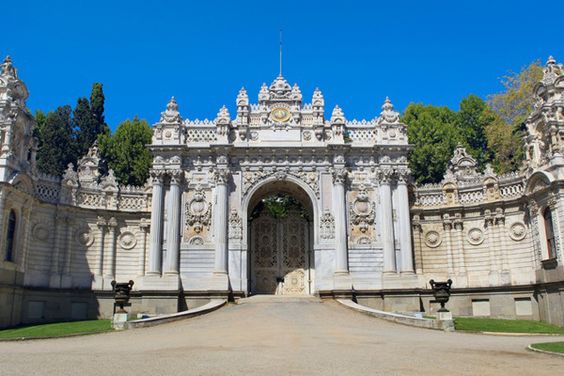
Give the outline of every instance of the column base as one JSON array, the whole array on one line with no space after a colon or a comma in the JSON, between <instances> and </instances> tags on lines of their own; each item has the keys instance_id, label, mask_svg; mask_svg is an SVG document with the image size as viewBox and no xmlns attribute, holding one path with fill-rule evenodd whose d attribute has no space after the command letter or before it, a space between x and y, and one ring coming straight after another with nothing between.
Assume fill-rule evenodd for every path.
<instances>
[{"instance_id":1,"label":"column base","mask_svg":"<svg viewBox=\"0 0 564 376\"><path fill-rule=\"evenodd\" d=\"M405 288L414 288L419 287L419 276L414 273L403 273L399 274L397 273L383 273L383 279L382 286L384 289Z\"/></svg>"},{"instance_id":2,"label":"column base","mask_svg":"<svg viewBox=\"0 0 564 376\"><path fill-rule=\"evenodd\" d=\"M352 277L348 271L338 271L334 273L334 289L337 290L352 290L353 285L352 281Z\"/></svg>"},{"instance_id":3,"label":"column base","mask_svg":"<svg viewBox=\"0 0 564 376\"><path fill-rule=\"evenodd\" d=\"M210 280L210 290L217 291L229 291L229 276L227 272L213 272L212 277Z\"/></svg>"},{"instance_id":4,"label":"column base","mask_svg":"<svg viewBox=\"0 0 564 376\"><path fill-rule=\"evenodd\" d=\"M141 290L169 291L173 290L175 291L179 290L180 286L180 280L178 274L165 274L162 276L158 274L146 274L139 282L138 284L135 280L137 286L133 286L138 288L137 289Z\"/></svg>"}]
</instances>

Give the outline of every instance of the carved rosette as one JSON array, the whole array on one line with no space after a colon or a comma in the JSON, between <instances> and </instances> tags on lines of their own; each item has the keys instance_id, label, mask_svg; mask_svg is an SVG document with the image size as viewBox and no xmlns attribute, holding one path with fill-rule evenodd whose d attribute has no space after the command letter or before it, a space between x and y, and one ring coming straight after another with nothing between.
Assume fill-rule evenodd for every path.
<instances>
[{"instance_id":1,"label":"carved rosette","mask_svg":"<svg viewBox=\"0 0 564 376\"><path fill-rule=\"evenodd\" d=\"M366 191L362 186L356 198L350 205L350 212L351 224L358 227L362 233L366 233L370 227L370 226L374 224L375 216L375 203L369 201L368 193Z\"/></svg>"},{"instance_id":2,"label":"carved rosette","mask_svg":"<svg viewBox=\"0 0 564 376\"><path fill-rule=\"evenodd\" d=\"M325 209L324 213L320 218L320 233L321 239L334 239L335 235L335 220L329 209Z\"/></svg>"},{"instance_id":3,"label":"carved rosette","mask_svg":"<svg viewBox=\"0 0 564 376\"><path fill-rule=\"evenodd\" d=\"M431 230L426 233L424 237L424 241L428 248L435 248L437 247L441 244L442 240L441 236L438 231Z\"/></svg>"},{"instance_id":4,"label":"carved rosette","mask_svg":"<svg viewBox=\"0 0 564 376\"><path fill-rule=\"evenodd\" d=\"M520 222L516 222L511 225L509 229L509 234L510 238L516 241L520 241L524 239L526 237L527 229L524 223Z\"/></svg>"},{"instance_id":5,"label":"carved rosette","mask_svg":"<svg viewBox=\"0 0 564 376\"><path fill-rule=\"evenodd\" d=\"M484 235L483 231L479 228L473 228L468 231L468 235L467 239L470 244L473 245L477 245L481 244L484 240Z\"/></svg>"},{"instance_id":6,"label":"carved rosette","mask_svg":"<svg viewBox=\"0 0 564 376\"><path fill-rule=\"evenodd\" d=\"M205 193L201 187L198 187L195 191L192 200L186 203L185 210L186 225L191 226L196 233L201 233L204 227L210 228L211 220L211 204L206 201Z\"/></svg>"},{"instance_id":7,"label":"carved rosette","mask_svg":"<svg viewBox=\"0 0 564 376\"><path fill-rule=\"evenodd\" d=\"M95 237L91 230L88 226L84 226L77 229L77 230L75 234L75 238L79 245L86 247L89 247L94 243Z\"/></svg>"},{"instance_id":8,"label":"carved rosette","mask_svg":"<svg viewBox=\"0 0 564 376\"><path fill-rule=\"evenodd\" d=\"M129 250L134 248L137 243L137 238L136 240L135 234L128 230L120 234L119 238L118 239L118 243L122 249Z\"/></svg>"}]
</instances>

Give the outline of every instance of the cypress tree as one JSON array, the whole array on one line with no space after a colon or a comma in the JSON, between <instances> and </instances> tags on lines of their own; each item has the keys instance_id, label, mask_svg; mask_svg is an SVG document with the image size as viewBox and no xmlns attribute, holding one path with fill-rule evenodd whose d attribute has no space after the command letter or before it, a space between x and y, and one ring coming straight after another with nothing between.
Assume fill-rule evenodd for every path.
<instances>
[{"instance_id":1,"label":"cypress tree","mask_svg":"<svg viewBox=\"0 0 564 376\"><path fill-rule=\"evenodd\" d=\"M72 110L70 106L66 106L58 107L56 111L51 111L43 119L40 115L41 123L38 131L40 138L40 142L38 150L37 159L38 170L48 174L59 176L63 173L69 163L75 163L77 158L76 151L76 143L73 134L73 128L71 118L71 114Z\"/></svg>"}]
</instances>

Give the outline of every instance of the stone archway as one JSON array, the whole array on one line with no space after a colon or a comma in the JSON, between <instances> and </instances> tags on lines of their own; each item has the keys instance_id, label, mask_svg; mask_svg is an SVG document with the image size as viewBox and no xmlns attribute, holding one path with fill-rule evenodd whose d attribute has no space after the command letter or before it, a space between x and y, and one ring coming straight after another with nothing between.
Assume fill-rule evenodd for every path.
<instances>
[{"instance_id":1,"label":"stone archway","mask_svg":"<svg viewBox=\"0 0 564 376\"><path fill-rule=\"evenodd\" d=\"M303 295L311 294L313 290L313 206L307 194L297 185L288 181L275 181L266 184L256 191L249 202L247 215L248 221L249 256L248 260L249 286L250 294Z\"/></svg>"}]
</instances>

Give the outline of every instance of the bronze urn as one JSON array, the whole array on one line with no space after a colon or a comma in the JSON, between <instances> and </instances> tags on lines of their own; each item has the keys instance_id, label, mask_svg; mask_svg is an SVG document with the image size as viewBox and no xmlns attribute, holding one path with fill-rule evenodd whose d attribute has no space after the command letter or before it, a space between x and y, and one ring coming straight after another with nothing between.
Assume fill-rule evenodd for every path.
<instances>
[{"instance_id":1,"label":"bronze urn","mask_svg":"<svg viewBox=\"0 0 564 376\"><path fill-rule=\"evenodd\" d=\"M115 304L120 307L118 313L126 313L124 306L129 302L130 296L130 292L134 283L131 279L129 282L121 283L117 283L114 279L111 283L114 293Z\"/></svg>"},{"instance_id":2,"label":"bronze urn","mask_svg":"<svg viewBox=\"0 0 564 376\"><path fill-rule=\"evenodd\" d=\"M441 307L437 312L450 312L445 308L445 304L449 301L451 285L453 280L449 279L445 282L436 282L431 278L430 282L435 300L440 303Z\"/></svg>"}]
</instances>

